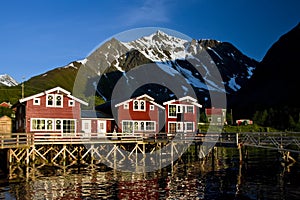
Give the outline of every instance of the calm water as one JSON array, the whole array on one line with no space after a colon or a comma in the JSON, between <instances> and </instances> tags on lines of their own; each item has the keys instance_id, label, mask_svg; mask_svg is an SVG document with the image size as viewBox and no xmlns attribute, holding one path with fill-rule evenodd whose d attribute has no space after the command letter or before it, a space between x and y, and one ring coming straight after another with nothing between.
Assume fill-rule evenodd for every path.
<instances>
[{"instance_id":1,"label":"calm water","mask_svg":"<svg viewBox=\"0 0 300 200\"><path fill-rule=\"evenodd\" d=\"M187 154L175 163L158 171L138 174L134 173L119 172L101 165L90 165L86 167L77 168L73 167L66 169L45 166L26 168L15 168L15 172L10 180L3 178L0 181L0 199L140 199L226 199L300 199L300 164L298 163L289 166L285 166L278 161L276 152L268 150L257 150L249 149L249 160L240 166L238 153L236 149L226 148L217 148L217 156L213 161L211 157L205 160L197 160L197 158ZM300 160L296 155L296 160Z\"/></svg>"}]
</instances>

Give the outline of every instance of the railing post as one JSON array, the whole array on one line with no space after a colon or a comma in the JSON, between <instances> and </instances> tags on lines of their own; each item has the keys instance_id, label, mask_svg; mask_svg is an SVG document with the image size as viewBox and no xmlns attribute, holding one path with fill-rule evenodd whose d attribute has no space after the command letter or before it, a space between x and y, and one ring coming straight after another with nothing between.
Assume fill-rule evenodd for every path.
<instances>
[{"instance_id":1,"label":"railing post","mask_svg":"<svg viewBox=\"0 0 300 200\"><path fill-rule=\"evenodd\" d=\"M19 146L19 134L17 134L16 143L17 146Z\"/></svg>"}]
</instances>

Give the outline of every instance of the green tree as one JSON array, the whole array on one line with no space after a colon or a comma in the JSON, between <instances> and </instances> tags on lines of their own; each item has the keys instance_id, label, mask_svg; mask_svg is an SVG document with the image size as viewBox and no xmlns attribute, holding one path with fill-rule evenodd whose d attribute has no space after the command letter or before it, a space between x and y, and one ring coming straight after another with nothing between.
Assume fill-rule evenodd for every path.
<instances>
[{"instance_id":1,"label":"green tree","mask_svg":"<svg viewBox=\"0 0 300 200\"><path fill-rule=\"evenodd\" d=\"M0 107L0 117L5 116L5 115L9 117L11 117L13 113L12 109L4 107Z\"/></svg>"},{"instance_id":2,"label":"green tree","mask_svg":"<svg viewBox=\"0 0 300 200\"><path fill-rule=\"evenodd\" d=\"M207 117L205 113L206 112L201 112L200 115L200 122L202 122L207 123L208 121Z\"/></svg>"},{"instance_id":3,"label":"green tree","mask_svg":"<svg viewBox=\"0 0 300 200\"><path fill-rule=\"evenodd\" d=\"M296 129L296 124L292 116L290 114L288 120L289 120L288 123L288 127L290 130L294 130L295 127Z\"/></svg>"}]
</instances>

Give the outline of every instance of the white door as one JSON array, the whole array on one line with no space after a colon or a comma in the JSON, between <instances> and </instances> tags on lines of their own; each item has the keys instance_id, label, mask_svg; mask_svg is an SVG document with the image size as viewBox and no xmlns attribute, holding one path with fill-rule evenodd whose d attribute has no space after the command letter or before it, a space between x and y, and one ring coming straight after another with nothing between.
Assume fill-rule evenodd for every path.
<instances>
[{"instance_id":1,"label":"white door","mask_svg":"<svg viewBox=\"0 0 300 200\"><path fill-rule=\"evenodd\" d=\"M98 132L98 136L103 136L104 138L106 131L106 121L104 121L98 120L98 128L97 126Z\"/></svg>"},{"instance_id":2,"label":"white door","mask_svg":"<svg viewBox=\"0 0 300 200\"><path fill-rule=\"evenodd\" d=\"M84 136L90 136L91 130L91 120L82 120L82 131L84 132L83 135Z\"/></svg>"}]
</instances>

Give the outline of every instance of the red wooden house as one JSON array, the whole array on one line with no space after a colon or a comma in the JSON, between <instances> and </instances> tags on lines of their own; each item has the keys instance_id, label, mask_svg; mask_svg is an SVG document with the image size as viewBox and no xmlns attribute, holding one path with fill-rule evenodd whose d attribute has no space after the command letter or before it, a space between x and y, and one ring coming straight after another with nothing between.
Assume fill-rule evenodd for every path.
<instances>
[{"instance_id":1,"label":"red wooden house","mask_svg":"<svg viewBox=\"0 0 300 200\"><path fill-rule=\"evenodd\" d=\"M220 108L216 108L212 107L214 108L207 108L205 109L205 113L209 123L212 125L224 125L226 122L226 109Z\"/></svg>"},{"instance_id":2,"label":"red wooden house","mask_svg":"<svg viewBox=\"0 0 300 200\"><path fill-rule=\"evenodd\" d=\"M165 123L165 129L167 133L179 133L194 132L197 130L198 114L198 110L203 106L199 104L198 104L196 99L193 98L189 96L185 96L185 97L180 98L177 100L171 100L163 103L163 105L165 105L166 118Z\"/></svg>"},{"instance_id":3,"label":"red wooden house","mask_svg":"<svg viewBox=\"0 0 300 200\"><path fill-rule=\"evenodd\" d=\"M105 133L112 133L115 129L116 125L113 117L100 111L90 110L83 110L81 113L81 123L82 121L81 131L85 134L83 135L88 137L92 135L94 136L103 137L105 136Z\"/></svg>"},{"instance_id":4,"label":"red wooden house","mask_svg":"<svg viewBox=\"0 0 300 200\"><path fill-rule=\"evenodd\" d=\"M115 106L118 110L118 122L119 132L126 133L155 133L159 132L159 109L164 109L164 107L154 102L153 98L145 94L138 97L127 100L117 104Z\"/></svg>"},{"instance_id":5,"label":"red wooden house","mask_svg":"<svg viewBox=\"0 0 300 200\"><path fill-rule=\"evenodd\" d=\"M87 103L73 96L72 96L70 92L60 87L56 87L54 88L19 100L19 102L13 107L16 107L16 128L17 132L37 133L57 133L63 135L71 135L77 133L81 131L81 104L88 105Z\"/></svg>"}]
</instances>

